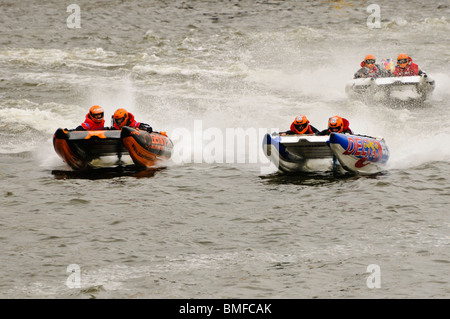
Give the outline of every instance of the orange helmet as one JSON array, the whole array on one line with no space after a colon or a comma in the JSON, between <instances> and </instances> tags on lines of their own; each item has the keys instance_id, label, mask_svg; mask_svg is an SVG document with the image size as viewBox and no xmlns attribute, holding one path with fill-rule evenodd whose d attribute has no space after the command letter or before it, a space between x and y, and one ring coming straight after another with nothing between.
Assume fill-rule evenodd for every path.
<instances>
[{"instance_id":1,"label":"orange helmet","mask_svg":"<svg viewBox=\"0 0 450 319\"><path fill-rule=\"evenodd\" d=\"M91 107L89 111L89 116L93 122L94 121L96 123L101 123L103 119L104 115L104 111L103 108L97 105L95 105Z\"/></svg>"},{"instance_id":2,"label":"orange helmet","mask_svg":"<svg viewBox=\"0 0 450 319\"><path fill-rule=\"evenodd\" d=\"M375 64L376 59L375 58L374 56L369 54L370 55L366 55L364 61L367 67L368 66L369 68L373 68Z\"/></svg>"},{"instance_id":3,"label":"orange helmet","mask_svg":"<svg viewBox=\"0 0 450 319\"><path fill-rule=\"evenodd\" d=\"M405 68L409 61L409 56L406 54L399 54L397 58L397 63L401 68Z\"/></svg>"},{"instance_id":4,"label":"orange helmet","mask_svg":"<svg viewBox=\"0 0 450 319\"><path fill-rule=\"evenodd\" d=\"M120 129L121 128L126 125L127 121L129 116L127 111L125 109L121 108L120 108L116 110L113 116L114 121L117 125Z\"/></svg>"},{"instance_id":5,"label":"orange helmet","mask_svg":"<svg viewBox=\"0 0 450 319\"><path fill-rule=\"evenodd\" d=\"M334 132L339 133L343 132L344 128L344 123L342 117L338 116L334 116L330 118L329 119L328 124L328 128L330 132Z\"/></svg>"},{"instance_id":6,"label":"orange helmet","mask_svg":"<svg viewBox=\"0 0 450 319\"><path fill-rule=\"evenodd\" d=\"M308 127L309 121L304 115L300 115L296 117L293 123L294 127L298 134L303 134L307 131Z\"/></svg>"}]
</instances>

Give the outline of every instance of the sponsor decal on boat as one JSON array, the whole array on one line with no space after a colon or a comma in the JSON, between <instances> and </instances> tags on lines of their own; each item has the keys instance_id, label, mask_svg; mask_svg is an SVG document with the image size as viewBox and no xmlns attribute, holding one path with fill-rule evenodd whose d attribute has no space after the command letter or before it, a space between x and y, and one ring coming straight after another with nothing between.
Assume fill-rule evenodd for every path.
<instances>
[{"instance_id":1,"label":"sponsor decal on boat","mask_svg":"<svg viewBox=\"0 0 450 319\"><path fill-rule=\"evenodd\" d=\"M355 163L355 167L362 167L366 165L370 162L378 162L381 158L383 154L381 143L377 140L361 137L349 136L347 137L348 143L347 149L344 151L343 155L352 155L361 159Z\"/></svg>"}]
</instances>

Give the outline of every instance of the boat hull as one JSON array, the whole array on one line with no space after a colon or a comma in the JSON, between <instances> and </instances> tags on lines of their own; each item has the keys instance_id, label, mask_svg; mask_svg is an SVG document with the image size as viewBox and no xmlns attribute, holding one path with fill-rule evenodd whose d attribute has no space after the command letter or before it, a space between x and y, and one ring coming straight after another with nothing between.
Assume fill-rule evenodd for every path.
<instances>
[{"instance_id":1,"label":"boat hull","mask_svg":"<svg viewBox=\"0 0 450 319\"><path fill-rule=\"evenodd\" d=\"M386 100L419 100L424 101L431 95L435 88L435 81L429 77L415 76L405 76L401 77L366 78L362 78L354 79L348 82L345 89L348 96L352 98L361 99Z\"/></svg>"},{"instance_id":2,"label":"boat hull","mask_svg":"<svg viewBox=\"0 0 450 319\"><path fill-rule=\"evenodd\" d=\"M308 161L319 159L329 159L334 168L338 164L347 171L360 174L374 174L385 170L387 162L389 158L389 151L384 139L371 137L368 136L333 133L329 136L295 135L287 136L283 136L273 133L272 135L266 134L263 140L263 149L266 156L280 171L287 172L306 171Z\"/></svg>"},{"instance_id":3,"label":"boat hull","mask_svg":"<svg viewBox=\"0 0 450 319\"><path fill-rule=\"evenodd\" d=\"M327 143L329 136L300 135L291 135L281 136L275 133L271 135L267 133L263 140L263 147L264 153L269 160L282 171L288 172L303 171L305 168L309 160L318 159L329 158L333 155Z\"/></svg>"},{"instance_id":4,"label":"boat hull","mask_svg":"<svg viewBox=\"0 0 450 319\"><path fill-rule=\"evenodd\" d=\"M146 167L153 167L159 159L170 159L173 146L172 141L166 136L157 132L150 133L129 127L125 127L121 130L78 131L70 131L59 128L55 133L53 137L53 143L55 151L70 167L76 170L91 168L93 160L106 156L116 156L120 159L124 155L130 155L135 165ZM143 148L142 152L139 147Z\"/></svg>"},{"instance_id":5,"label":"boat hull","mask_svg":"<svg viewBox=\"0 0 450 319\"><path fill-rule=\"evenodd\" d=\"M330 147L337 159L343 168L349 171L361 174L373 174L378 173L386 169L386 165L390 156L389 151L384 139L358 135L352 135L336 133L331 133L329 140Z\"/></svg>"},{"instance_id":6,"label":"boat hull","mask_svg":"<svg viewBox=\"0 0 450 319\"><path fill-rule=\"evenodd\" d=\"M128 127L124 127L121 133L121 137L123 144L127 150L135 165L146 167L151 167L155 165L157 161L170 159L173 148L173 142L166 136L156 132L149 133L145 131L135 129Z\"/></svg>"}]
</instances>

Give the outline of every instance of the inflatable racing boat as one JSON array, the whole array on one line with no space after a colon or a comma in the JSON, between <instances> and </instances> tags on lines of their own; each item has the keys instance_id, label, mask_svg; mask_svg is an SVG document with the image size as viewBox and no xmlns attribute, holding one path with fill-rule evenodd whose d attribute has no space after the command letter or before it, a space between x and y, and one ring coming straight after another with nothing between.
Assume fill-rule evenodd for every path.
<instances>
[{"instance_id":1,"label":"inflatable racing boat","mask_svg":"<svg viewBox=\"0 0 450 319\"><path fill-rule=\"evenodd\" d=\"M384 139L361 135L353 135L337 133L333 133L329 136L299 135L286 135L282 136L277 133L266 134L263 140L263 149L265 154L273 164L277 166L280 171L288 172L305 171L308 161L318 159L329 159L334 163L336 160L345 170L360 174L374 174L383 171L389 158L389 151Z\"/></svg>"},{"instance_id":2,"label":"inflatable racing boat","mask_svg":"<svg viewBox=\"0 0 450 319\"><path fill-rule=\"evenodd\" d=\"M129 155L136 166L143 167L153 167L159 160L170 159L172 153L173 145L172 141L163 133L143 131L126 126L119 130L79 131L70 131L60 128L54 133L53 140L54 149L59 156L71 167L76 170L90 168L93 160L106 156L116 156L120 159L124 155Z\"/></svg>"},{"instance_id":3,"label":"inflatable racing boat","mask_svg":"<svg viewBox=\"0 0 450 319\"><path fill-rule=\"evenodd\" d=\"M429 77L417 76L404 76L402 77L391 77L369 78L358 78L347 82L345 90L349 97L359 99L388 100L392 99L405 100L403 101L414 100L423 101L427 99L435 89L435 81Z\"/></svg>"}]
</instances>

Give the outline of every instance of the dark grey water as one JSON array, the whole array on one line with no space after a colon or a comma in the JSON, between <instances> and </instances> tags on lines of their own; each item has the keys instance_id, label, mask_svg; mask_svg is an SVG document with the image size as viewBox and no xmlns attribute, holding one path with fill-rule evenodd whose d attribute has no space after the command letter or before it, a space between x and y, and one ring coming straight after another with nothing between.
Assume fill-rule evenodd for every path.
<instances>
[{"instance_id":1,"label":"dark grey water","mask_svg":"<svg viewBox=\"0 0 450 319\"><path fill-rule=\"evenodd\" d=\"M380 29L367 27L369 1L225 1L79 2L81 28L67 28L68 4L57 1L1 2L0 17L0 178L1 213L0 226L0 297L7 298L448 298L450 294L448 271L450 260L448 207L450 200L449 96L449 6L446 1L377 1L381 11ZM166 131L176 144L173 158L166 166L140 172L129 166L100 168L88 173L72 172L54 152L51 137L57 127L76 127L92 104L103 105L108 118L117 107L125 107L158 130ZM305 113L317 128L325 128L329 116L339 114L349 119L354 132L384 137L392 153L387 171L375 176L365 177L331 172L328 163L320 163L308 174L279 174L260 152L263 133L287 129L295 115ZM393 57L405 51L436 81L436 89L431 99L422 104L396 106L348 101L344 89L366 53L380 57ZM251 136L244 145L226 138L240 128ZM379 287L368 284L370 264L379 266ZM75 264L80 269L79 287L67 281Z\"/></svg>"}]
</instances>

